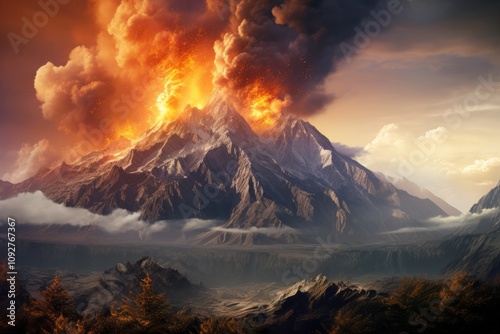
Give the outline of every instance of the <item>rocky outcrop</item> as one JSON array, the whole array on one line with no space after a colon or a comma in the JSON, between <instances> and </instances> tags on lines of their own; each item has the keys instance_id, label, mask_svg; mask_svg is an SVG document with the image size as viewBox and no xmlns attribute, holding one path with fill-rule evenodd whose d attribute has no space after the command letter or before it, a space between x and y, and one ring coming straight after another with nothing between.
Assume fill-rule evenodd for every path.
<instances>
[{"instance_id":1,"label":"rocky outcrop","mask_svg":"<svg viewBox=\"0 0 500 334\"><path fill-rule=\"evenodd\" d=\"M364 290L354 286L349 286L341 282L336 284L327 280L326 277L319 275L314 279L301 281L281 292L277 298L271 302L267 309L267 317L262 325L271 333L311 333L324 331L324 327L331 325L332 319L339 310L347 304L378 297L377 291L371 290Z\"/></svg>"}]
</instances>

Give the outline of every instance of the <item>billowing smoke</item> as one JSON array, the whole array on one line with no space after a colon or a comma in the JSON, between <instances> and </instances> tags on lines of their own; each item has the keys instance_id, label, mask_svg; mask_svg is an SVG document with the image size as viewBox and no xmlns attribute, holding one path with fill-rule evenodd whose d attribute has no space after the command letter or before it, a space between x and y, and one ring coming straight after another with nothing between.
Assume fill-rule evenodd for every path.
<instances>
[{"instance_id":1,"label":"billowing smoke","mask_svg":"<svg viewBox=\"0 0 500 334\"><path fill-rule=\"evenodd\" d=\"M239 102L251 118L278 117L283 110L298 115L309 115L322 110L334 98L323 89L324 80L335 68L340 56L338 45L354 34L354 28L380 2L375 0L364 1L342 0L287 0L283 1L257 0L230 1L232 11L229 31L215 44L216 58L216 68L215 83L221 89L227 92Z\"/></svg>"},{"instance_id":2,"label":"billowing smoke","mask_svg":"<svg viewBox=\"0 0 500 334\"><path fill-rule=\"evenodd\" d=\"M57 123L60 130L77 135L81 145L76 147L77 156L103 147L119 137L134 138L161 120L172 120L186 103L201 104L212 91L213 42L222 32L223 24L216 12L209 11L202 0L167 1L145 0L124 0L111 2L103 1L94 3L95 16L101 31L94 46L78 46L70 53L68 62L60 67L49 62L38 70L35 80L35 87L44 117Z\"/></svg>"},{"instance_id":3,"label":"billowing smoke","mask_svg":"<svg viewBox=\"0 0 500 334\"><path fill-rule=\"evenodd\" d=\"M16 160L12 171L3 175L2 179L16 183L24 180L36 173L41 167L49 168L56 162L59 157L55 149L50 145L49 140L43 139L33 145L24 144L18 152Z\"/></svg>"},{"instance_id":4,"label":"billowing smoke","mask_svg":"<svg viewBox=\"0 0 500 334\"><path fill-rule=\"evenodd\" d=\"M95 50L77 46L71 53L67 65L58 67L49 62L38 70L35 80L35 86L38 98L42 103L42 111L45 118L57 122L61 130L68 133L77 132L83 134L90 129L99 128L99 122L103 115L102 107L106 100L112 96L115 90L115 86L112 75L107 71L106 66L97 56Z\"/></svg>"},{"instance_id":5,"label":"billowing smoke","mask_svg":"<svg viewBox=\"0 0 500 334\"><path fill-rule=\"evenodd\" d=\"M325 78L334 70L339 58L339 44L356 33L354 29L380 0L122 0L118 1L92 1L99 32L94 46L78 46L70 54L66 64L57 66L49 62L38 70L35 80L35 87L44 117L57 123L61 130L76 135L82 142L75 149L79 155L101 148L122 136L133 140L157 123L174 120L187 104L202 107L215 87L233 102L252 125L271 124L283 111L299 115L310 115L323 109L334 98L323 89Z\"/></svg>"}]
</instances>

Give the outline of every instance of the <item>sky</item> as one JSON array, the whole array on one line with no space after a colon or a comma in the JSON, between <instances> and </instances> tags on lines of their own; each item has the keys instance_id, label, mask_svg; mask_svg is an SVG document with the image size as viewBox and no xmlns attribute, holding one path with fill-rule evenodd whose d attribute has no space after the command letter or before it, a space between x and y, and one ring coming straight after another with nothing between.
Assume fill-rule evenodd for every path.
<instances>
[{"instance_id":1,"label":"sky","mask_svg":"<svg viewBox=\"0 0 500 334\"><path fill-rule=\"evenodd\" d=\"M214 0L164 1L147 0L127 1L26 0L22 2L1 2L1 32L0 67L3 79L0 86L0 179L18 182L34 174L38 169L103 146L120 136L131 136L145 130L159 119L174 118L177 110L186 103L201 105L212 89L221 90L232 99L255 129L272 124L276 114L288 112L308 120L327 136L339 149L373 170L397 177L404 177L433 192L464 212L500 180L500 33L500 3L496 1L434 0L393 1L358 0L314 1L323 7L310 9L303 5L312 1L233 0L221 1ZM28 29L35 20L38 26ZM122 96L137 96L131 100ZM190 96L185 102L180 96Z\"/></svg>"},{"instance_id":2,"label":"sky","mask_svg":"<svg viewBox=\"0 0 500 334\"><path fill-rule=\"evenodd\" d=\"M351 146L350 152L360 162L370 168L397 177L405 177L443 198L462 211L468 211L471 205L497 184L500 178L500 90L498 84L489 95L484 89L483 79L500 82L500 19L500 3L496 1L425 1L414 1L359 53L330 77L328 85L337 98L324 113L316 115L308 120L333 141ZM477 89L481 98L474 99Z\"/></svg>"}]
</instances>

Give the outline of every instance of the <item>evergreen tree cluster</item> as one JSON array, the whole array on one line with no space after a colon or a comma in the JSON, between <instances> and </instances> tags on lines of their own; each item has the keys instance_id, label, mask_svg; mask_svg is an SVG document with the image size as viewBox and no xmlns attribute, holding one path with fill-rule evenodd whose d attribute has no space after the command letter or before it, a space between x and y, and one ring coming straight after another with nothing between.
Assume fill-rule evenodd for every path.
<instances>
[{"instance_id":1,"label":"evergreen tree cluster","mask_svg":"<svg viewBox=\"0 0 500 334\"><path fill-rule=\"evenodd\" d=\"M426 333L498 333L498 311L500 307L500 280L486 282L473 279L465 273L458 273L449 279L437 281L418 277L403 277L393 293L349 302L337 311L333 311L331 321L323 325L325 334ZM202 334L247 334L274 333L265 321L257 329L252 322L242 319L218 317L201 318L186 311L174 309L165 295L156 293L150 276L146 275L140 282L140 291L130 293L131 298L124 299L120 306L89 317L83 317L77 313L72 298L62 285L59 276L55 276L52 282L41 291L39 298L29 297L25 299L20 310L16 329L17 333L66 334L111 334L126 333L137 334L141 333ZM0 278L6 271L6 267L0 265ZM2 332L7 329L2 327ZM6 287L0 286L0 290Z\"/></svg>"}]
</instances>

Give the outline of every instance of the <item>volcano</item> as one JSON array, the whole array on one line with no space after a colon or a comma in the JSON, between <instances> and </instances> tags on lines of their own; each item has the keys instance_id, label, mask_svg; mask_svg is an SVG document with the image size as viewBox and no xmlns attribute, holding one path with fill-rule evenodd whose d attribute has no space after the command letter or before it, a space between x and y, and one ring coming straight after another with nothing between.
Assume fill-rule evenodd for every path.
<instances>
[{"instance_id":1,"label":"volcano","mask_svg":"<svg viewBox=\"0 0 500 334\"><path fill-rule=\"evenodd\" d=\"M290 115L284 115L271 127L252 129L242 116L219 94L214 94L203 109L187 107L174 122L155 127L133 143L123 138L106 149L88 154L72 164L63 163L52 169L41 170L34 176L18 184L0 183L0 199L6 199L24 192L42 191L47 198L70 207L85 208L95 213L106 215L118 208L141 213L142 219L152 222L163 220L187 221L193 218L220 222L218 227L198 231L191 241L204 244L230 244L293 243L314 241L320 236L332 241L368 242L391 238L383 232L416 225L422 220L446 213L430 200L417 198L378 178L374 173L357 162L337 152L328 139L309 123Z\"/></svg>"}]
</instances>

